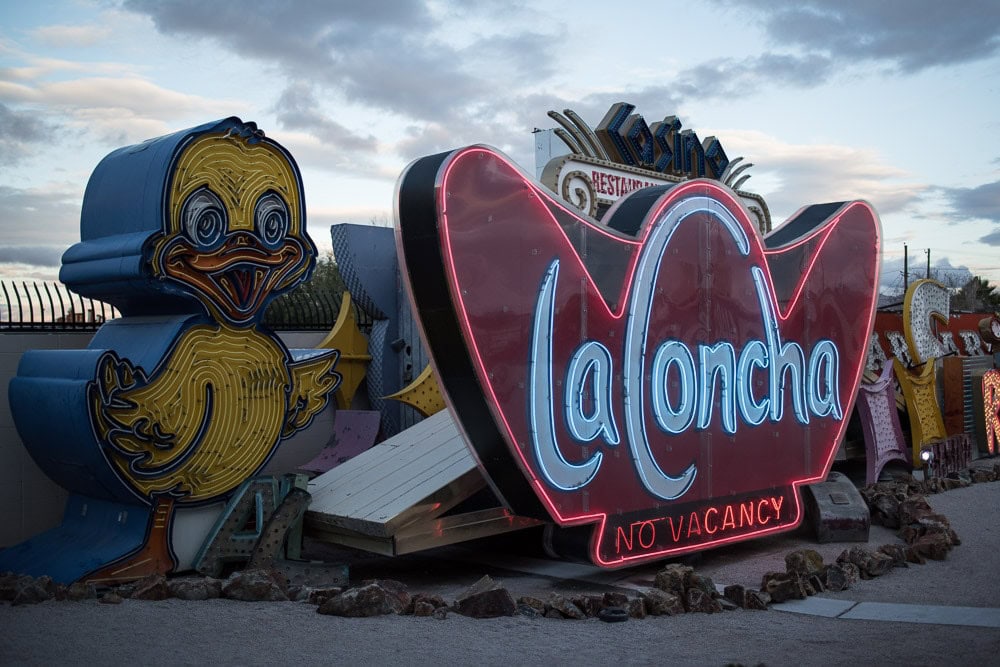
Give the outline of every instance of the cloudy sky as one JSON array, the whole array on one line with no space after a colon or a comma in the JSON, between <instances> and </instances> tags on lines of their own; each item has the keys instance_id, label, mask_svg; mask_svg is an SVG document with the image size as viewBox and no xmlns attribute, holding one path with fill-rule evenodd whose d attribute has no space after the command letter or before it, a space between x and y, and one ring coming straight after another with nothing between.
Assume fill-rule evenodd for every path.
<instances>
[{"instance_id":1,"label":"cloudy sky","mask_svg":"<svg viewBox=\"0 0 1000 667\"><path fill-rule=\"evenodd\" d=\"M0 279L55 279L63 250L78 240L80 204L88 176L101 157L118 147L233 114L254 122L293 152L304 174L310 232L320 248L330 248L329 226L336 222L391 224L393 187L397 175L413 158L473 143L491 143L534 172L532 129L554 127L545 112L571 108L594 126L613 102L630 101L650 123L673 114L702 138L715 134L731 157L743 156L755 165L744 188L764 196L777 223L806 203L865 198L876 206L884 224L884 283L900 285L904 243L908 244L912 272L925 268L927 248L933 265L957 281L973 272L1000 284L1000 4L994 0L805 0L783 4L767 0L663 1L630 3L530 1L278 0L238 3L200 0L5 2L0 9Z\"/></svg>"}]
</instances>

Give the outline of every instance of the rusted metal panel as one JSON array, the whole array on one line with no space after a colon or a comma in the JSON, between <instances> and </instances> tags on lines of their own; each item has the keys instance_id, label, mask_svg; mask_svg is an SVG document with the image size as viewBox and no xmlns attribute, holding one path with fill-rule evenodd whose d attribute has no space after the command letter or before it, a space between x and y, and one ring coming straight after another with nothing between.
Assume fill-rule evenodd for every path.
<instances>
[{"instance_id":1,"label":"rusted metal panel","mask_svg":"<svg viewBox=\"0 0 1000 667\"><path fill-rule=\"evenodd\" d=\"M881 471L887 463L894 460L903 462L908 468L910 464L909 447L903 437L896 407L894 383L894 368L892 364L885 364L879 378L873 383L860 383L857 408L864 434L866 445L866 484L872 484L878 481Z\"/></svg>"},{"instance_id":2,"label":"rusted metal panel","mask_svg":"<svg viewBox=\"0 0 1000 667\"><path fill-rule=\"evenodd\" d=\"M837 472L831 472L826 481L803 487L803 501L805 508L806 522L812 526L818 542L822 543L837 542L868 542L870 527L870 513L867 505L857 489L847 476Z\"/></svg>"}]
</instances>

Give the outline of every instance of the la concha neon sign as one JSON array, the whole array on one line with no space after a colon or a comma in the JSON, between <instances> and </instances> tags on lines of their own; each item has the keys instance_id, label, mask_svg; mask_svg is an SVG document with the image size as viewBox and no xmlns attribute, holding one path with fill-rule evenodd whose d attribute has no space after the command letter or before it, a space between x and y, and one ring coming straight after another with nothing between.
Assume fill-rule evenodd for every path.
<instances>
[{"instance_id":1,"label":"la concha neon sign","mask_svg":"<svg viewBox=\"0 0 1000 667\"><path fill-rule=\"evenodd\" d=\"M735 192L716 180L698 179L646 188L624 197L598 222L556 197L492 147L475 146L416 160L406 169L397 186L397 244L407 280L439 377L495 491L517 513L568 526L593 526L589 554L596 565L616 567L795 528L803 517L797 487L824 478L844 432L864 366L873 321L880 252L880 225L874 210L863 201L808 206L765 238Z\"/></svg>"}]
</instances>

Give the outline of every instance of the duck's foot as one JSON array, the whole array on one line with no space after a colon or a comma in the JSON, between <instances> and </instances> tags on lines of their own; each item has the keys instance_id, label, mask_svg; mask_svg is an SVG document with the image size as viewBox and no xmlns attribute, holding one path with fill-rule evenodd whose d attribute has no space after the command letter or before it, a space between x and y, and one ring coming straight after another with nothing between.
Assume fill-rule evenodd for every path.
<instances>
[{"instance_id":1,"label":"duck's foot","mask_svg":"<svg viewBox=\"0 0 1000 667\"><path fill-rule=\"evenodd\" d=\"M172 517L173 499L158 499L150 520L149 536L144 545L137 550L83 577L82 581L106 586L135 581L154 574L167 574L175 569L176 563L169 544L170 524Z\"/></svg>"}]
</instances>

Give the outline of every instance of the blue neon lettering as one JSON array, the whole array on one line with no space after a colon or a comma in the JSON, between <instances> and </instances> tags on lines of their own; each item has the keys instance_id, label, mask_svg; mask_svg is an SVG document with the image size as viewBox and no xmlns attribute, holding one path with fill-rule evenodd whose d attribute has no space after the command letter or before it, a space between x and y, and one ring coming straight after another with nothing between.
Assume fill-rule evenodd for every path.
<instances>
[{"instance_id":1,"label":"blue neon lettering","mask_svg":"<svg viewBox=\"0 0 1000 667\"><path fill-rule=\"evenodd\" d=\"M782 420L784 405L784 391L786 387L790 390L796 419L803 424L809 424L809 418L806 406L804 381L805 377L805 364L803 351L797 343L781 341L776 314L762 269L754 266L751 270L764 320L765 334L767 341L770 377L770 419L775 422ZM792 377L789 383L784 383L786 372Z\"/></svg>"},{"instance_id":2,"label":"blue neon lettering","mask_svg":"<svg viewBox=\"0 0 1000 667\"><path fill-rule=\"evenodd\" d=\"M589 442L600 436L609 445L618 445L620 438L611 409L612 374L613 363L610 353L605 346L591 339L578 347L571 359L566 373L564 411L567 427L573 438L580 442ZM589 415L585 405L588 388L591 396L592 408Z\"/></svg>"},{"instance_id":3,"label":"blue neon lettering","mask_svg":"<svg viewBox=\"0 0 1000 667\"><path fill-rule=\"evenodd\" d=\"M623 379L625 428L634 465L643 486L652 494L665 500L673 500L685 494L694 482L697 472L696 464L692 462L676 477L663 472L654 456L646 432L644 413L644 375L648 341L649 319L653 304L654 288L665 252L675 231L684 220L697 213L708 213L714 215L732 235L742 255L749 254L749 240L739 223L725 209L711 208L705 199L694 197L680 201L664 214L650 232L636 265L633 281L633 293L629 302L624 345Z\"/></svg>"},{"instance_id":4,"label":"blue neon lettering","mask_svg":"<svg viewBox=\"0 0 1000 667\"><path fill-rule=\"evenodd\" d=\"M659 427L667 433L678 434L690 427L696 415L696 384L694 360L689 349L681 341L671 340L665 342L658 347L652 367L651 400L654 416ZM668 376L671 366L675 366L679 374L679 400L676 408L670 406Z\"/></svg>"},{"instance_id":5,"label":"blue neon lettering","mask_svg":"<svg viewBox=\"0 0 1000 667\"><path fill-rule=\"evenodd\" d=\"M809 365L809 376L807 382L807 393L810 411L818 417L831 416L837 420L842 419L842 411L839 398L839 356L838 351L834 343L827 339L819 341L814 347Z\"/></svg>"},{"instance_id":6,"label":"blue neon lettering","mask_svg":"<svg viewBox=\"0 0 1000 667\"><path fill-rule=\"evenodd\" d=\"M769 399L765 396L760 403L756 401L753 389L754 382L753 373L754 368L766 369L768 364L767 349L761 340L751 340L742 351L737 370L737 381L739 385L737 393L740 413L744 422L753 427L763 423L769 411Z\"/></svg>"},{"instance_id":7,"label":"blue neon lettering","mask_svg":"<svg viewBox=\"0 0 1000 667\"><path fill-rule=\"evenodd\" d=\"M700 369L701 373L699 398L698 429L707 429L711 422L716 383L714 378L719 377L720 392L720 408L723 431L730 434L736 433L735 408L736 401L732 390L736 368L735 350L731 344L723 342L713 346L699 345Z\"/></svg>"},{"instance_id":8,"label":"blue neon lettering","mask_svg":"<svg viewBox=\"0 0 1000 667\"><path fill-rule=\"evenodd\" d=\"M656 459L646 429L646 382L650 384L649 406L657 428L668 434L678 435L693 427L700 431L711 427L717 386L721 427L726 434L735 435L740 424L754 428L768 419L778 423L783 418L786 388L790 394L796 421L807 425L811 416L844 419L839 392L839 352L832 340L822 339L814 345L808 357L798 342L782 341L776 307L762 267L750 267L761 312L765 340L749 339L738 355L730 341L697 345L697 358L687 343L677 340L663 340L655 347L649 376L645 376L647 353L653 349L648 334L655 287L666 248L676 228L693 213L709 213L728 230L742 256L749 255L749 240L741 227L727 210L707 207L700 197L679 201L651 230L636 265L622 345L622 385L623 415L629 451L638 477L646 490L665 501L680 498L691 488L697 473L697 462L690 462L676 477L666 473ZM560 450L555 421L553 377L553 332L559 259L550 263L539 289L532 328L528 376L528 410L530 436L540 475L549 486L567 492L587 486L596 476L604 456L599 450L580 463L569 462ZM620 437L613 410L613 357L605 344L588 339L577 347L567 365L562 403L564 424L571 440L579 444L600 440L611 447L619 444ZM756 377L767 380L768 388L759 398L754 391ZM674 376L678 389L669 391Z\"/></svg>"},{"instance_id":9,"label":"blue neon lettering","mask_svg":"<svg viewBox=\"0 0 1000 667\"><path fill-rule=\"evenodd\" d=\"M582 463L577 464L567 461L558 447L553 411L552 362L552 336L555 307L555 290L560 261L555 260L550 265L543 279L535 312L529 367L529 427L535 456L543 477L552 486L563 491L572 491L587 486L597 473L604 455L598 451Z\"/></svg>"}]
</instances>

